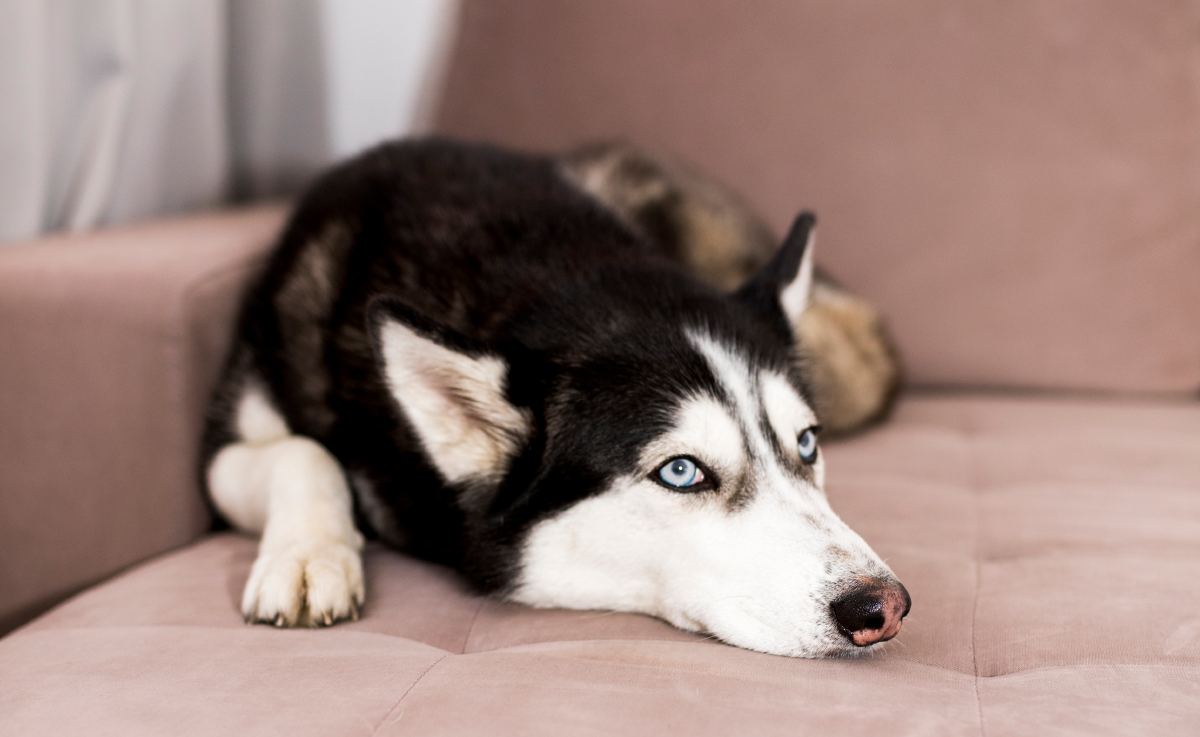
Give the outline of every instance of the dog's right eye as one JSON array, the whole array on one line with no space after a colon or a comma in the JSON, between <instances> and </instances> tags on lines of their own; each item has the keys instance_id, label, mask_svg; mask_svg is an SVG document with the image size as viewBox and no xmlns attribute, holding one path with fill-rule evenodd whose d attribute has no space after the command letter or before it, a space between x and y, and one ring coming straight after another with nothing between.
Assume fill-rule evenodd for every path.
<instances>
[{"instance_id":1,"label":"dog's right eye","mask_svg":"<svg viewBox=\"0 0 1200 737\"><path fill-rule=\"evenodd\" d=\"M702 485L707 479L702 469L692 459L684 457L678 457L670 460L658 469L657 478L662 484L672 489L685 489Z\"/></svg>"},{"instance_id":2,"label":"dog's right eye","mask_svg":"<svg viewBox=\"0 0 1200 737\"><path fill-rule=\"evenodd\" d=\"M798 439L797 445L801 459L807 464L811 464L815 461L818 449L817 438L816 433L820 427L813 427L805 430L801 433Z\"/></svg>"}]
</instances>

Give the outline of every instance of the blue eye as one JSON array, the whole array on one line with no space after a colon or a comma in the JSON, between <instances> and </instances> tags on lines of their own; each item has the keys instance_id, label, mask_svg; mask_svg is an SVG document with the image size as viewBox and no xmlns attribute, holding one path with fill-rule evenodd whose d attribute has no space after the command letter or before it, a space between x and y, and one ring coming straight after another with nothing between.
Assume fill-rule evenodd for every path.
<instances>
[{"instance_id":1,"label":"blue eye","mask_svg":"<svg viewBox=\"0 0 1200 737\"><path fill-rule=\"evenodd\" d=\"M806 463L812 463L815 459L817 455L817 440L815 431L810 428L802 432L798 439L798 449L802 460Z\"/></svg>"},{"instance_id":2,"label":"blue eye","mask_svg":"<svg viewBox=\"0 0 1200 737\"><path fill-rule=\"evenodd\" d=\"M683 488L693 486L702 482L705 478L703 473L693 460L681 457L670 460L659 469L658 474L663 483L674 488Z\"/></svg>"}]
</instances>

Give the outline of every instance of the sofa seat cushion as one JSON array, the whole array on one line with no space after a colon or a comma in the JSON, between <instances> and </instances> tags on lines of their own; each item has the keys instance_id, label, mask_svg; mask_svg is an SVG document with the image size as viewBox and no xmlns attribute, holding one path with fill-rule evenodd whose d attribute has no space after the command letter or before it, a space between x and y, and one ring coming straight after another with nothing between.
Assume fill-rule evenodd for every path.
<instances>
[{"instance_id":1,"label":"sofa seat cushion","mask_svg":"<svg viewBox=\"0 0 1200 737\"><path fill-rule=\"evenodd\" d=\"M243 625L237 606L255 551L255 541L233 534L213 535L89 590L0 641L0 723L12 734L276 734L302 735L607 734L1073 734L1192 733L1200 716L1200 422L1200 404L1165 404L928 395L904 399L891 423L869 434L825 446L832 506L888 561L913 595L914 608L897 639L872 656L853 660L796 660L739 650L638 615L530 609L474 596L450 570L376 547L366 553L369 601L361 620L318 631Z\"/></svg>"}]
</instances>

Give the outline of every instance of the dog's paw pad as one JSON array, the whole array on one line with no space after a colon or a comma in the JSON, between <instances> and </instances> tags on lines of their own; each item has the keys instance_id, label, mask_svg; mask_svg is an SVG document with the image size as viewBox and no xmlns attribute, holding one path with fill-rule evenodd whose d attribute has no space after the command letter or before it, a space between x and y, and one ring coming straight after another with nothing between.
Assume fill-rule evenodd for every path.
<instances>
[{"instance_id":1,"label":"dog's paw pad","mask_svg":"<svg viewBox=\"0 0 1200 737\"><path fill-rule=\"evenodd\" d=\"M247 622L264 622L280 627L311 626L327 626L344 619L356 619L365 597L365 591L360 552L354 547L341 542L305 542L262 550L252 569L243 598L242 610Z\"/></svg>"}]
</instances>

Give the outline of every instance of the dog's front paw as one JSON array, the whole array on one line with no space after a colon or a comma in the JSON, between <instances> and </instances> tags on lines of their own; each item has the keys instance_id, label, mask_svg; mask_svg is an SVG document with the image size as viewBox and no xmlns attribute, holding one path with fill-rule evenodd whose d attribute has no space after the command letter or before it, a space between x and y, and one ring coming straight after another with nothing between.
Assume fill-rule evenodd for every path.
<instances>
[{"instance_id":1,"label":"dog's front paw","mask_svg":"<svg viewBox=\"0 0 1200 737\"><path fill-rule=\"evenodd\" d=\"M365 590L360 549L341 541L323 540L296 542L280 545L263 545L253 566L243 595L242 610L248 623L263 622L282 627L330 625L340 620L357 618L365 597Z\"/></svg>"}]
</instances>

